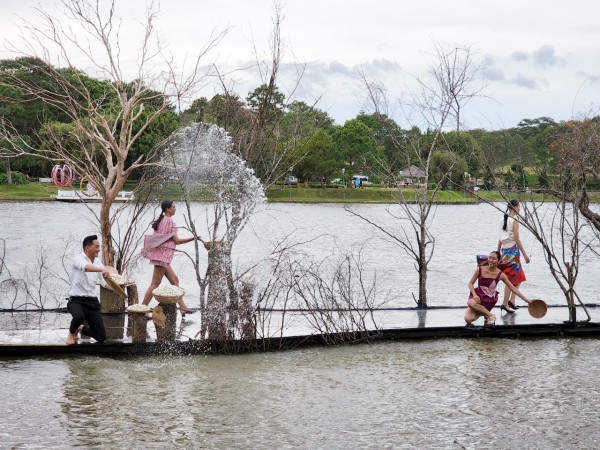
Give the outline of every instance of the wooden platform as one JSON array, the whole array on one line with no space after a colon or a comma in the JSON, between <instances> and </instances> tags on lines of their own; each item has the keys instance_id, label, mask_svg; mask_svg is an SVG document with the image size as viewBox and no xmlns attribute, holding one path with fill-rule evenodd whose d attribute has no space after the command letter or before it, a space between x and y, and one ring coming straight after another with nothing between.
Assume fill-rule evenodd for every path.
<instances>
[{"instance_id":1,"label":"wooden platform","mask_svg":"<svg viewBox=\"0 0 600 450\"><path fill-rule=\"evenodd\" d=\"M305 347L410 340L453 338L503 338L596 337L600 336L600 322L587 323L539 324L497 326L488 328L481 326L468 327L462 326L419 328L398 328L358 333L339 333L319 335L288 336L273 338L239 341L215 342L194 340L152 341L135 344L124 339L101 343L82 342L72 346L64 344L8 344L0 345L0 357L18 358L45 355L108 355L112 356L153 355L237 354L270 351L288 350Z\"/></svg>"}]
</instances>

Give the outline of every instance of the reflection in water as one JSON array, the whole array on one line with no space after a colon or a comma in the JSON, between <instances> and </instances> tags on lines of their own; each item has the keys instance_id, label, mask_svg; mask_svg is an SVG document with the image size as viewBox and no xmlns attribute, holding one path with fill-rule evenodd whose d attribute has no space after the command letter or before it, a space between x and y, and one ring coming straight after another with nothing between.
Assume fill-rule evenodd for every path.
<instances>
[{"instance_id":1,"label":"reflection in water","mask_svg":"<svg viewBox=\"0 0 600 450\"><path fill-rule=\"evenodd\" d=\"M0 429L12 431L0 434L2 446L84 447L133 448L534 448L597 448L600 437L600 421L597 414L600 343L598 339L516 339L504 340L480 338L386 343L239 356L213 357L154 357L127 359L84 357L61 360L0 361L4 393ZM18 390L25 376L26 390Z\"/></svg>"},{"instance_id":2,"label":"reflection in water","mask_svg":"<svg viewBox=\"0 0 600 450\"><path fill-rule=\"evenodd\" d=\"M516 323L516 319L517 313L503 313L500 311L501 316L499 318L497 315L497 320L500 319L502 324L505 325L515 325Z\"/></svg>"}]
</instances>

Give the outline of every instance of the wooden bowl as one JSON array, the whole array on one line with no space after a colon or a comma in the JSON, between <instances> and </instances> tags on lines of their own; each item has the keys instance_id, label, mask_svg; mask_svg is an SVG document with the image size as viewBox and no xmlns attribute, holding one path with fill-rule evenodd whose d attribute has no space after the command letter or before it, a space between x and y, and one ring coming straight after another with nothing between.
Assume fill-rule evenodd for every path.
<instances>
[{"instance_id":1,"label":"wooden bowl","mask_svg":"<svg viewBox=\"0 0 600 450\"><path fill-rule=\"evenodd\" d=\"M539 299L533 299L528 306L528 311L531 316L538 319L542 318L546 315L547 311L547 304L543 300Z\"/></svg>"}]
</instances>

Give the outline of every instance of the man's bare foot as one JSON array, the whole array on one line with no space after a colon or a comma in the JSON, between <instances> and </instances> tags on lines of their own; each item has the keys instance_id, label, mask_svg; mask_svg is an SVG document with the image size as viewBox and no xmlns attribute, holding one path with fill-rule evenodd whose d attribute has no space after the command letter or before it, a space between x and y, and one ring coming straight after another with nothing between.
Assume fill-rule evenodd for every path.
<instances>
[{"instance_id":1,"label":"man's bare foot","mask_svg":"<svg viewBox=\"0 0 600 450\"><path fill-rule=\"evenodd\" d=\"M73 345L76 343L77 339L76 335L73 334L69 332L66 340L66 344L69 345Z\"/></svg>"}]
</instances>

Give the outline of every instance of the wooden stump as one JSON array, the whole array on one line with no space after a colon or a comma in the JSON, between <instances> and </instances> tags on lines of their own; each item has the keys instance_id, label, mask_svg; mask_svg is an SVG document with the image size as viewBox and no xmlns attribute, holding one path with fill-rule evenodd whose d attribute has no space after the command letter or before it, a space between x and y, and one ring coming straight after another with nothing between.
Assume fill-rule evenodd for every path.
<instances>
[{"instance_id":1,"label":"wooden stump","mask_svg":"<svg viewBox=\"0 0 600 450\"><path fill-rule=\"evenodd\" d=\"M130 313L130 319L132 323L132 343L139 343L146 342L147 334L147 321L145 313Z\"/></svg>"},{"instance_id":2,"label":"wooden stump","mask_svg":"<svg viewBox=\"0 0 600 450\"><path fill-rule=\"evenodd\" d=\"M100 303L101 313L106 314L110 314L125 313L125 303L124 298L119 296L111 290L101 287L100 288Z\"/></svg>"},{"instance_id":3,"label":"wooden stump","mask_svg":"<svg viewBox=\"0 0 600 450\"><path fill-rule=\"evenodd\" d=\"M127 285L126 292L127 292L128 302L128 306L132 305L137 304L139 303L138 290L137 286L134 282L133 284Z\"/></svg>"},{"instance_id":4,"label":"wooden stump","mask_svg":"<svg viewBox=\"0 0 600 450\"><path fill-rule=\"evenodd\" d=\"M176 327L177 311L176 304L165 304L163 303L153 309L153 319L161 317L160 323L158 320L154 320L157 338L160 341L174 341L176 336Z\"/></svg>"},{"instance_id":5,"label":"wooden stump","mask_svg":"<svg viewBox=\"0 0 600 450\"><path fill-rule=\"evenodd\" d=\"M107 340L122 340L125 335L125 314L110 314L108 315L103 315L103 320L105 327Z\"/></svg>"}]
</instances>

